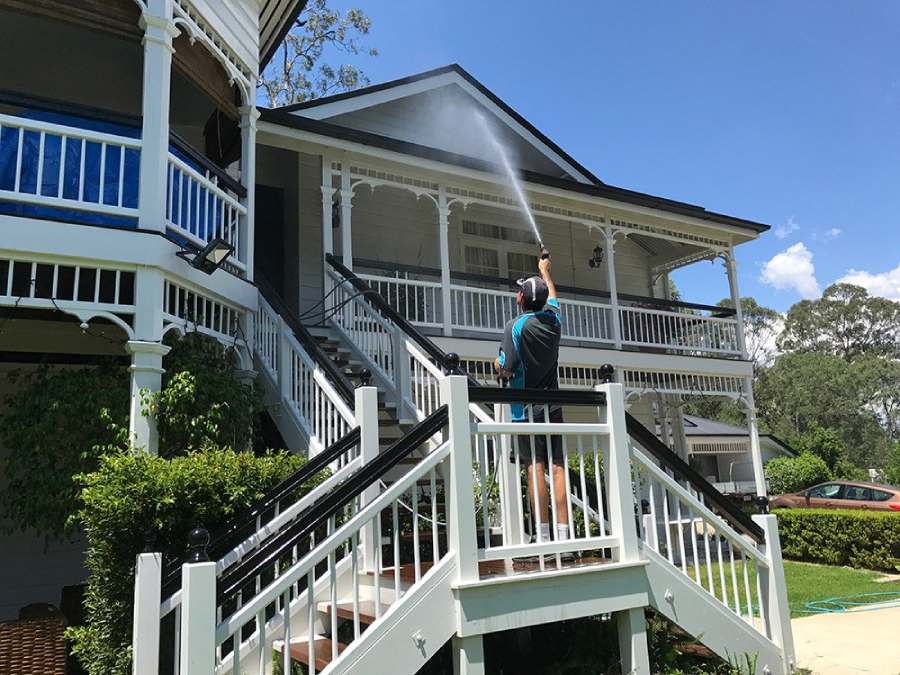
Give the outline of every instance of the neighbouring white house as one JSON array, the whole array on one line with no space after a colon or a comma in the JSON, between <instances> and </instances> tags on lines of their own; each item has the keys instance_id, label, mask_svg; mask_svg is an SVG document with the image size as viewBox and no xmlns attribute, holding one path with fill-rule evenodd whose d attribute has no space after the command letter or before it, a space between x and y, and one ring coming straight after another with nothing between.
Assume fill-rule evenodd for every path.
<instances>
[{"instance_id":1,"label":"neighbouring white house","mask_svg":"<svg viewBox=\"0 0 900 675\"><path fill-rule=\"evenodd\" d=\"M140 391L160 389L168 334L200 331L237 349L243 371L265 389L269 413L287 447L335 473L296 504L271 494L266 515L248 514L254 533L226 550L208 550L200 530L190 557L174 567L153 551L137 557L134 673L267 673L275 653L287 672L293 660L322 673L414 672L451 640L456 673L483 674L485 633L608 613L618 626L623 672L649 673L644 609L651 606L725 657L754 654L758 672L792 672L793 650L777 527L772 515L746 516L716 489L725 477L764 497L765 438L758 433L738 290L736 248L769 230L765 224L605 183L458 64L272 111L256 107L256 80L305 3L301 0L33 0L0 0L0 58L11 66L0 73L0 372L47 363L78 367L112 355L131 364L130 432L137 447L157 452L155 423L141 412ZM504 325L516 312L512 280L535 272L538 244L502 164L502 147L552 259L562 304L561 391L518 393L495 386L491 366ZM25 601L57 602L60 588L83 580L79 543L51 552L26 535L11 542L0 566L0 619L12 619ZM746 410L738 474L703 445L731 435L692 433L708 424L682 415L684 403L699 396L730 397ZM670 298L669 274L701 262L735 310ZM566 466L529 480L519 437L559 439ZM564 405L566 422L510 424L509 404L523 401ZM528 492L544 485L550 494L546 512ZM687 460L716 456L717 467L697 471Z\"/></svg>"},{"instance_id":2,"label":"neighbouring white house","mask_svg":"<svg viewBox=\"0 0 900 675\"><path fill-rule=\"evenodd\" d=\"M755 485L749 433L747 429L691 415L684 415L683 419L688 455L698 471L722 493L738 495L755 494ZM795 456L796 452L784 442L772 434L759 434L763 465L776 456Z\"/></svg>"}]
</instances>

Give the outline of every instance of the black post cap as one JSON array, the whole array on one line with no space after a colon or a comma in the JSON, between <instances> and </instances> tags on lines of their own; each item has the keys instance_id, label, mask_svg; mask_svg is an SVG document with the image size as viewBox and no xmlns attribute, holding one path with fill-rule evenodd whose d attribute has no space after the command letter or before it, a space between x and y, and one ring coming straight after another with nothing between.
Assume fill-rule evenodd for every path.
<instances>
[{"instance_id":1,"label":"black post cap","mask_svg":"<svg viewBox=\"0 0 900 675\"><path fill-rule=\"evenodd\" d=\"M599 370L600 380L601 383L610 383L614 381L615 369L611 364L607 363L600 366Z\"/></svg>"},{"instance_id":2,"label":"black post cap","mask_svg":"<svg viewBox=\"0 0 900 675\"><path fill-rule=\"evenodd\" d=\"M446 355L444 363L446 373L449 374L457 373L460 365L460 357L455 353L450 352Z\"/></svg>"},{"instance_id":3,"label":"black post cap","mask_svg":"<svg viewBox=\"0 0 900 675\"><path fill-rule=\"evenodd\" d=\"M372 378L372 374L370 370L364 367L358 374L360 386L365 387L370 386Z\"/></svg>"},{"instance_id":4,"label":"black post cap","mask_svg":"<svg viewBox=\"0 0 900 675\"><path fill-rule=\"evenodd\" d=\"M207 548L210 542L210 532L200 525L198 525L188 533L188 555L187 559L188 563L197 563L210 561Z\"/></svg>"},{"instance_id":5,"label":"black post cap","mask_svg":"<svg viewBox=\"0 0 900 675\"><path fill-rule=\"evenodd\" d=\"M754 501L760 514L765 514L769 513L769 500L767 496L759 495L754 498Z\"/></svg>"}]
</instances>

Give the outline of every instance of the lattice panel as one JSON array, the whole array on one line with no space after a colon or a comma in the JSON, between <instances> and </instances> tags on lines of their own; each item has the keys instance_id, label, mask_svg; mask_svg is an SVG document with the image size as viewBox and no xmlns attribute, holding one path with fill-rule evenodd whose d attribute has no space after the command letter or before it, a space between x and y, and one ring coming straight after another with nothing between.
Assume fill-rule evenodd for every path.
<instances>
[{"instance_id":1,"label":"lattice panel","mask_svg":"<svg viewBox=\"0 0 900 675\"><path fill-rule=\"evenodd\" d=\"M134 290L135 276L133 271L104 268L96 266L71 265L22 260L0 259L0 297L17 301L25 299L90 303L118 311L126 311L134 306Z\"/></svg>"}]
</instances>

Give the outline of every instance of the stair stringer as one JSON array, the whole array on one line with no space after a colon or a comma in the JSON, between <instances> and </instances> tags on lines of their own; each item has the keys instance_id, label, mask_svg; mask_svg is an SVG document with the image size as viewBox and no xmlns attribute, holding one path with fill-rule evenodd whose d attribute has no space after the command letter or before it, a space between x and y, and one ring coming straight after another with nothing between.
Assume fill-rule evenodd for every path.
<instances>
[{"instance_id":1,"label":"stair stringer","mask_svg":"<svg viewBox=\"0 0 900 675\"><path fill-rule=\"evenodd\" d=\"M662 556L645 545L642 550L642 556L650 562L646 569L651 606L690 634L726 661L736 662L746 668L745 655L756 655L756 669L754 675L782 673L786 675L790 672L783 660L783 650L751 626L742 618L716 600Z\"/></svg>"},{"instance_id":2,"label":"stair stringer","mask_svg":"<svg viewBox=\"0 0 900 675\"><path fill-rule=\"evenodd\" d=\"M380 620L371 626L341 654L340 658L323 671L323 675L370 675L374 673L391 673L395 675L414 675L455 633L457 620L455 603L452 587L456 573L456 556L451 552L409 589L408 593L390 607Z\"/></svg>"},{"instance_id":3,"label":"stair stringer","mask_svg":"<svg viewBox=\"0 0 900 675\"><path fill-rule=\"evenodd\" d=\"M255 353L254 360L258 373L257 382L262 384L264 404L289 450L296 454L307 454L310 443L309 433L287 401L283 397L277 383L272 378L270 373Z\"/></svg>"}]
</instances>

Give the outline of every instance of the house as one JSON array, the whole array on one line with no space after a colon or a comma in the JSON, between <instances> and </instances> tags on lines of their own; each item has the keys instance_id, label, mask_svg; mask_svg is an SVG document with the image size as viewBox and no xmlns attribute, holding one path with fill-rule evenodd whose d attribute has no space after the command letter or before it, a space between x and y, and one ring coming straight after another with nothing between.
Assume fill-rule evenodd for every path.
<instances>
[{"instance_id":1,"label":"house","mask_svg":"<svg viewBox=\"0 0 900 675\"><path fill-rule=\"evenodd\" d=\"M689 457L704 477L708 480L721 492L726 494L743 495L753 494L755 487L749 435L746 429L690 415L683 415L683 421ZM776 456L795 456L796 452L785 443L772 434L759 434L763 465Z\"/></svg>"},{"instance_id":2,"label":"house","mask_svg":"<svg viewBox=\"0 0 900 675\"><path fill-rule=\"evenodd\" d=\"M160 640L174 640L178 673L266 672L273 651L316 672L413 672L452 638L457 673L484 673L484 633L606 612L616 616L624 671L649 673L643 608L652 606L722 655L755 654L761 672L791 672L793 650L775 518L744 515L690 466L681 404L687 396L728 396L744 404L755 491L766 494L737 283L736 247L765 233L767 225L605 183L457 64L278 110L256 109L256 78L304 3L293 0L137 0L41 2L0 1L0 50L7 67L0 76L0 355L3 369L47 360L77 366L111 354L131 363L130 432L137 447L157 451L155 423L141 412L141 391L160 389L168 334L200 331L238 349L242 368L265 388L271 416L288 447L334 469L334 475L294 505L270 497L275 516L222 556L205 563L207 534L198 530L190 560L163 580L160 553L142 553L137 562L134 653L135 673L158 673ZM526 395L488 384L502 328L516 312L511 280L535 271L538 239L550 250L562 300L561 392L527 394L530 403L565 405L567 422L509 424L509 407ZM734 301L734 310L671 299L668 274L701 261L722 261L709 270ZM560 438L565 461L546 476L527 472L518 436ZM42 556L28 543L13 576ZM635 519L635 492L643 497L648 512ZM159 631L173 613L177 635ZM545 515L539 494L546 484L551 496Z\"/></svg>"}]
</instances>

